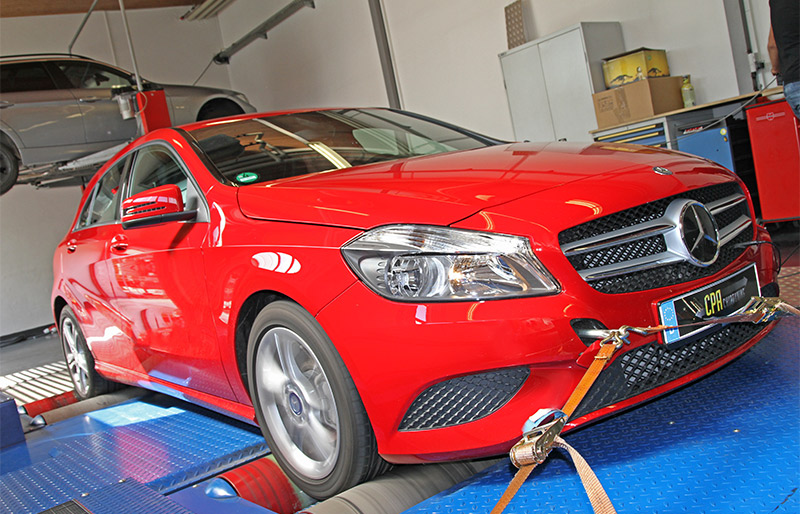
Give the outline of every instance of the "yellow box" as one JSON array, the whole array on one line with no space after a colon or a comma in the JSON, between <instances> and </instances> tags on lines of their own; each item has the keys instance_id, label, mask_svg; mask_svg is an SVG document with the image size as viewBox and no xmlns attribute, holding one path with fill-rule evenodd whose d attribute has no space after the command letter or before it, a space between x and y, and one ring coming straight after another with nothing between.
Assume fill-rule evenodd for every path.
<instances>
[{"instance_id":1,"label":"yellow box","mask_svg":"<svg viewBox=\"0 0 800 514\"><path fill-rule=\"evenodd\" d=\"M669 76L669 69L665 50L661 50L645 48L641 48L619 55L610 57L603 60L603 71L606 88L613 88L634 82L643 78L652 78Z\"/></svg>"}]
</instances>

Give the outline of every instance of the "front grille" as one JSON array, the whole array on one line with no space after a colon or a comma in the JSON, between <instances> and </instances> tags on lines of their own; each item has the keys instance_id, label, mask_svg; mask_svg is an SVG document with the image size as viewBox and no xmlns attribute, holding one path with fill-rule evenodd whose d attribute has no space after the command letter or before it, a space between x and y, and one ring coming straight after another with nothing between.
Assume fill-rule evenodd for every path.
<instances>
[{"instance_id":1,"label":"front grille","mask_svg":"<svg viewBox=\"0 0 800 514\"><path fill-rule=\"evenodd\" d=\"M575 256L567 257L571 264L578 270L591 269L614 263L628 261L667 251L667 249L664 237L659 235L635 241L631 243L613 246L599 251L583 253Z\"/></svg>"},{"instance_id":2,"label":"front grille","mask_svg":"<svg viewBox=\"0 0 800 514\"><path fill-rule=\"evenodd\" d=\"M713 275L734 261L745 249L738 244L752 240L752 221L745 195L737 183L728 182L675 195L602 217L563 231L559 235L559 242L569 262L593 288L603 293L616 294L646 290L678 284ZM711 266L703 267L691 263L677 251L667 243L667 236L680 230L668 208L677 200L694 200L702 203L710 209L718 227L721 247L717 260Z\"/></svg>"},{"instance_id":3,"label":"front grille","mask_svg":"<svg viewBox=\"0 0 800 514\"><path fill-rule=\"evenodd\" d=\"M477 420L493 413L507 403L522 386L530 372L528 367L516 367L459 377L438 383L423 391L415 400L405 415L399 427L401 431L423 430L448 427Z\"/></svg>"},{"instance_id":4,"label":"front grille","mask_svg":"<svg viewBox=\"0 0 800 514\"><path fill-rule=\"evenodd\" d=\"M559 235L559 243L562 245L606 233L617 229L634 226L645 222L654 220L664 215L667 207L673 200L687 198L706 204L737 194L741 194L742 190L734 181L694 190L672 196L651 202L616 213L611 214L563 231Z\"/></svg>"},{"instance_id":5,"label":"front grille","mask_svg":"<svg viewBox=\"0 0 800 514\"><path fill-rule=\"evenodd\" d=\"M579 417L604 407L618 403L682 377L720 358L744 344L755 336L765 326L748 323L737 323L724 326L719 329L708 329L707 334L694 341L680 346L674 347L654 342L640 346L618 356L600 375L576 410L574 417Z\"/></svg>"},{"instance_id":6,"label":"front grille","mask_svg":"<svg viewBox=\"0 0 800 514\"><path fill-rule=\"evenodd\" d=\"M591 282L592 287L601 292L612 294L617 294L635 291L639 291L688 282L715 274L732 262L744 251L744 247L737 247L737 244L749 241L753 238L749 231L745 231L720 250L720 254L715 263L707 267L699 267L687 262L680 262L656 268L632 272L627 274Z\"/></svg>"}]
</instances>

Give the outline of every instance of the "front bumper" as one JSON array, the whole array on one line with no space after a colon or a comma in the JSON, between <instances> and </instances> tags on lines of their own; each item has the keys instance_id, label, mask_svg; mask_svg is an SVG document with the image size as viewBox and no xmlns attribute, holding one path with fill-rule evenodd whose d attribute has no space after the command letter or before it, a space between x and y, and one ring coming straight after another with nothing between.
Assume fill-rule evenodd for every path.
<instances>
[{"instance_id":1,"label":"front bumper","mask_svg":"<svg viewBox=\"0 0 800 514\"><path fill-rule=\"evenodd\" d=\"M749 246L735 261L713 276L675 286L626 294L605 295L589 287L571 269L551 269L557 277L566 277L562 293L553 296L494 301L423 304L394 302L379 297L357 282L318 314L318 319L338 349L358 389L378 440L379 454L392 463L407 463L475 458L503 453L520 438L520 429L528 416L540 408L561 408L585 371L580 356L587 351L569 322L577 318L593 318L612 328L627 325L645 326L658 324L656 303L707 284L756 262L762 288L774 282L773 255L769 244ZM747 350L769 331L769 326L735 331L712 329L699 334L696 341L666 350L658 336L631 337L631 344L619 352L580 407L568 429L603 417L681 386L721 366ZM444 381L495 371L519 369L529 370L521 385L483 417L443 428L409 429L403 419L422 394ZM461 399L457 390L444 395L453 405L439 406L438 410L470 408L480 397ZM703 351L700 357L689 356L692 344ZM758 240L769 241L765 231L756 230Z\"/></svg>"}]
</instances>

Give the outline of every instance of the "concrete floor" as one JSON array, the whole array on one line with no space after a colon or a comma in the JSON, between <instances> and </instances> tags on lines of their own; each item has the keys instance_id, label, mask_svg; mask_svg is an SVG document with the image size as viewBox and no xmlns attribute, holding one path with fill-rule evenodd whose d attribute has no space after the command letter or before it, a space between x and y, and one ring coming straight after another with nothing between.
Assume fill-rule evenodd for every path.
<instances>
[{"instance_id":1,"label":"concrete floor","mask_svg":"<svg viewBox=\"0 0 800 514\"><path fill-rule=\"evenodd\" d=\"M29 339L0 348L0 376L6 375L58 361L62 361L64 357L58 336L54 334Z\"/></svg>"}]
</instances>

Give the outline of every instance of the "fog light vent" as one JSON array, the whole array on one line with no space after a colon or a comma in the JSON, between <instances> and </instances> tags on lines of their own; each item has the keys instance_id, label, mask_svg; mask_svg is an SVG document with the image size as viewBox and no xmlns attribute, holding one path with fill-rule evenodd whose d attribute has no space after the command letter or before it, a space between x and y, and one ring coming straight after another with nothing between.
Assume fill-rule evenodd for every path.
<instances>
[{"instance_id":1,"label":"fog light vent","mask_svg":"<svg viewBox=\"0 0 800 514\"><path fill-rule=\"evenodd\" d=\"M515 395L527 378L530 372L527 367L518 367L459 377L438 383L423 391L415 400L400 424L400 431L424 430L448 427L474 421L489 415L496 411L504 405Z\"/></svg>"}]
</instances>

